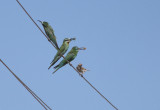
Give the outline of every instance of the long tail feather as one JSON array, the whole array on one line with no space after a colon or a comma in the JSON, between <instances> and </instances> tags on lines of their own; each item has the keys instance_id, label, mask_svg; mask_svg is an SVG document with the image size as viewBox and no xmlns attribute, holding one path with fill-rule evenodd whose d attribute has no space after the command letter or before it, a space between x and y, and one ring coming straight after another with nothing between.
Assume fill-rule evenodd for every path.
<instances>
[{"instance_id":1,"label":"long tail feather","mask_svg":"<svg viewBox=\"0 0 160 110\"><path fill-rule=\"evenodd\" d=\"M54 58L51 63L49 64L52 64L54 60Z\"/></svg>"},{"instance_id":2,"label":"long tail feather","mask_svg":"<svg viewBox=\"0 0 160 110\"><path fill-rule=\"evenodd\" d=\"M48 69L49 69L54 65L51 64Z\"/></svg>"},{"instance_id":3,"label":"long tail feather","mask_svg":"<svg viewBox=\"0 0 160 110\"><path fill-rule=\"evenodd\" d=\"M53 65L62 57L59 56L50 63Z\"/></svg>"},{"instance_id":4,"label":"long tail feather","mask_svg":"<svg viewBox=\"0 0 160 110\"><path fill-rule=\"evenodd\" d=\"M58 65L54 67L54 69L58 68L59 65Z\"/></svg>"},{"instance_id":5,"label":"long tail feather","mask_svg":"<svg viewBox=\"0 0 160 110\"><path fill-rule=\"evenodd\" d=\"M54 45L56 47L57 51L60 49L57 43L51 40L51 41Z\"/></svg>"},{"instance_id":6,"label":"long tail feather","mask_svg":"<svg viewBox=\"0 0 160 110\"><path fill-rule=\"evenodd\" d=\"M57 43L55 43L55 45L58 51L60 49Z\"/></svg>"},{"instance_id":7,"label":"long tail feather","mask_svg":"<svg viewBox=\"0 0 160 110\"><path fill-rule=\"evenodd\" d=\"M59 69L61 69L59 67L51 74L53 74Z\"/></svg>"}]
</instances>

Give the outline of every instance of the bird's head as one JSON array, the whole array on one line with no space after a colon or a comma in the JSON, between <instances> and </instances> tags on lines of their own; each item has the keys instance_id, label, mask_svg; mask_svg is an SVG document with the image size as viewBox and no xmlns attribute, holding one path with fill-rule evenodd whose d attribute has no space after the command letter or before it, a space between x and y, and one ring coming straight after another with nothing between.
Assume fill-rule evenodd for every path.
<instances>
[{"instance_id":1,"label":"bird's head","mask_svg":"<svg viewBox=\"0 0 160 110\"><path fill-rule=\"evenodd\" d=\"M63 41L64 44L65 42L69 44L72 40L76 40L76 38L65 38Z\"/></svg>"},{"instance_id":2,"label":"bird's head","mask_svg":"<svg viewBox=\"0 0 160 110\"><path fill-rule=\"evenodd\" d=\"M39 20L38 20L44 27L48 27L49 23L44 21L45 22L43 22Z\"/></svg>"},{"instance_id":3,"label":"bird's head","mask_svg":"<svg viewBox=\"0 0 160 110\"><path fill-rule=\"evenodd\" d=\"M78 48L80 47L75 46L71 49L74 51L85 50L87 49L84 47Z\"/></svg>"},{"instance_id":4,"label":"bird's head","mask_svg":"<svg viewBox=\"0 0 160 110\"><path fill-rule=\"evenodd\" d=\"M82 65L83 64L79 64L77 65L81 67Z\"/></svg>"},{"instance_id":5,"label":"bird's head","mask_svg":"<svg viewBox=\"0 0 160 110\"><path fill-rule=\"evenodd\" d=\"M42 25L45 27L48 27L49 23L44 21Z\"/></svg>"}]
</instances>

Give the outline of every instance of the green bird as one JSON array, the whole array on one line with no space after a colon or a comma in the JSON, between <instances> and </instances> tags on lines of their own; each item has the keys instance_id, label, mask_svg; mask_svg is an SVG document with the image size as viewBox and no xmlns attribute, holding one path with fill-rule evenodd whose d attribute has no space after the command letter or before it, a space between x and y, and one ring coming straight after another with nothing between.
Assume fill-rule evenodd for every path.
<instances>
[{"instance_id":1,"label":"green bird","mask_svg":"<svg viewBox=\"0 0 160 110\"><path fill-rule=\"evenodd\" d=\"M72 38L68 39L70 38L65 38L63 41L63 43L55 56L52 62L51 63L51 64L48 69L50 69L61 57L61 56L65 54L69 47L69 43L73 40L77 40L74 38Z\"/></svg>"},{"instance_id":2,"label":"green bird","mask_svg":"<svg viewBox=\"0 0 160 110\"><path fill-rule=\"evenodd\" d=\"M53 42L53 43L57 50L59 50L59 47L56 40L56 36L55 36L53 28L48 24L50 23L43 21L45 22L43 22L39 20L38 20L42 25L44 29L46 34L49 38L49 41Z\"/></svg>"},{"instance_id":3,"label":"green bird","mask_svg":"<svg viewBox=\"0 0 160 110\"><path fill-rule=\"evenodd\" d=\"M65 59L62 60L57 66L54 67L56 70L53 72L53 75L57 70L69 63L66 60L68 60L70 63L72 60L74 60L77 55L78 54L79 50L85 50L86 48L83 47L82 48L78 48L77 46L75 46L70 50L70 52L66 55ZM67 59L65 60L65 59Z\"/></svg>"}]
</instances>

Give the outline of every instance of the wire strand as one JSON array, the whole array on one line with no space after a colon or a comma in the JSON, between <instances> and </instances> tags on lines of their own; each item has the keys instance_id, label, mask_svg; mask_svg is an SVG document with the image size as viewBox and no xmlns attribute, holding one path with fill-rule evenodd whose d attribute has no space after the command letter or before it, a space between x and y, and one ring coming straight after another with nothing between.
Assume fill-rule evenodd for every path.
<instances>
[{"instance_id":1,"label":"wire strand","mask_svg":"<svg viewBox=\"0 0 160 110\"><path fill-rule=\"evenodd\" d=\"M42 101L42 99L37 96L0 58L0 61L12 74L27 89L28 92L30 92L32 96L44 107L45 110L48 110L49 109L49 110L53 110L46 103L44 103L44 101ZM47 106L45 107L45 106ZM48 107L46 108L46 107ZM48 109L47 108L48 108Z\"/></svg>"},{"instance_id":2,"label":"wire strand","mask_svg":"<svg viewBox=\"0 0 160 110\"><path fill-rule=\"evenodd\" d=\"M32 94L39 100L50 110L52 110L46 103L33 92L29 87L20 80L19 80L24 86L29 92L30 90L31 95Z\"/></svg>"},{"instance_id":3,"label":"wire strand","mask_svg":"<svg viewBox=\"0 0 160 110\"><path fill-rule=\"evenodd\" d=\"M62 54L61 56L69 63L69 65L83 78L93 89L100 95L110 104L111 104L111 106L117 110L118 110L118 108L114 106L111 102L98 91L87 79L82 75L80 73L70 62L66 59L65 58ZM37 24L26 10L18 0L16 0L21 7L29 17L32 21L42 33L55 48L56 48L53 43L49 40L48 36L46 36L46 35L42 30Z\"/></svg>"},{"instance_id":4,"label":"wire strand","mask_svg":"<svg viewBox=\"0 0 160 110\"><path fill-rule=\"evenodd\" d=\"M30 90L30 88L29 87L25 85L23 86L26 86L27 90L28 88L30 92L31 91L32 93L33 94L37 97L37 99L41 101L49 110L53 110L40 98L31 90Z\"/></svg>"}]
</instances>

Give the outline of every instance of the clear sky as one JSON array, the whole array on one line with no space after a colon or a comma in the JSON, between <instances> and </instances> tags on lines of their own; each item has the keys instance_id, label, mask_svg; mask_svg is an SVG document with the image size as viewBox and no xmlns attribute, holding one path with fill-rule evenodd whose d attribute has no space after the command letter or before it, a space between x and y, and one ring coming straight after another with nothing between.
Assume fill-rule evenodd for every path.
<instances>
[{"instance_id":1,"label":"clear sky","mask_svg":"<svg viewBox=\"0 0 160 110\"><path fill-rule=\"evenodd\" d=\"M27 1L19 0L32 16L36 20L48 21L53 28L57 37L58 44L61 45L64 38L69 37L77 37L76 41L71 42L69 50L74 46L84 46L88 49L80 52L72 63L75 67L80 63L89 70L84 76L106 97L116 106L121 110L160 110L160 90L159 86L160 82L160 0L25 0ZM53 69L48 70L49 65L56 53L55 49L47 40L31 21L15 0L4 0L0 2L0 14L1 25L0 34L0 58L5 61L12 70L36 93L50 106L55 110L115 110L100 96L68 65L62 68L52 75ZM0 110L44 110L40 105L9 72L1 63L0 66ZM41 28L43 27L37 22Z\"/></svg>"}]
</instances>

